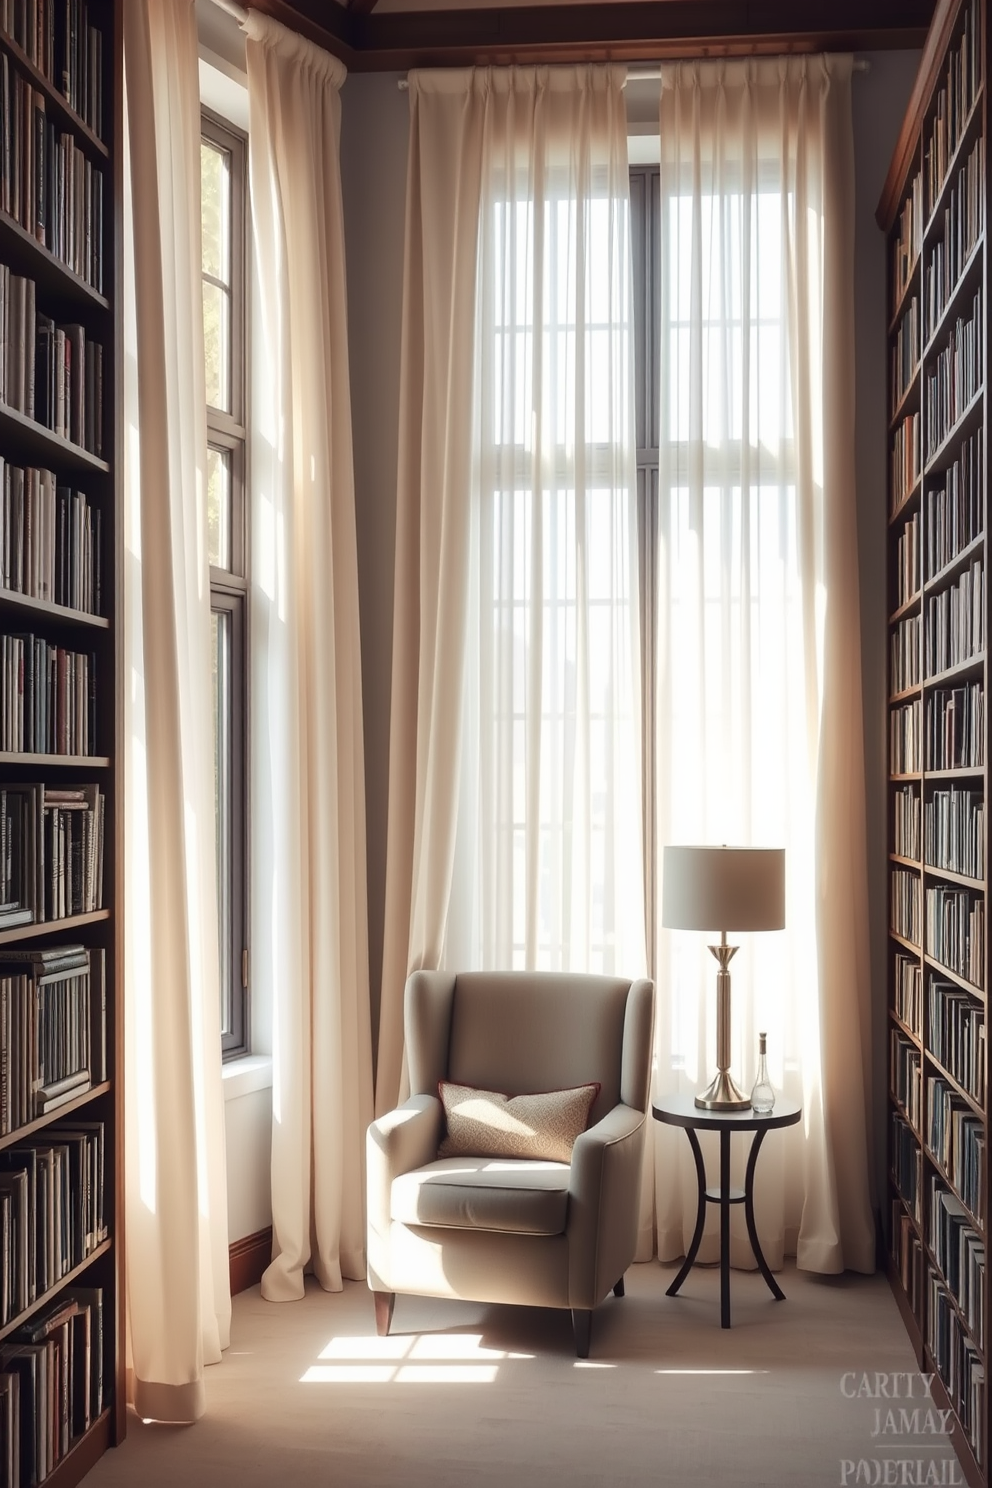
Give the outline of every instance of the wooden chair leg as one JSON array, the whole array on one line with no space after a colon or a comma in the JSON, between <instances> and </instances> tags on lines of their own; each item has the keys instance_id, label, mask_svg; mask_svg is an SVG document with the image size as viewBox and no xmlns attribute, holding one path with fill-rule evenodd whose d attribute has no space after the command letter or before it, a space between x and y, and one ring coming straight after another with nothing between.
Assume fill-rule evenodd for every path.
<instances>
[{"instance_id":1,"label":"wooden chair leg","mask_svg":"<svg viewBox=\"0 0 992 1488\"><path fill-rule=\"evenodd\" d=\"M590 1348L592 1311L588 1309L576 1309L572 1308L571 1312L576 1353L577 1357L583 1359L588 1358Z\"/></svg>"},{"instance_id":2,"label":"wooden chair leg","mask_svg":"<svg viewBox=\"0 0 992 1488\"><path fill-rule=\"evenodd\" d=\"M374 1290L373 1293L377 1336L384 1337L388 1335L392 1318L395 1300L395 1293Z\"/></svg>"},{"instance_id":3,"label":"wooden chair leg","mask_svg":"<svg viewBox=\"0 0 992 1488\"><path fill-rule=\"evenodd\" d=\"M615 1285L613 1289L613 1293L615 1297L620 1298L624 1297L625 1291L624 1279L622 1276Z\"/></svg>"}]
</instances>

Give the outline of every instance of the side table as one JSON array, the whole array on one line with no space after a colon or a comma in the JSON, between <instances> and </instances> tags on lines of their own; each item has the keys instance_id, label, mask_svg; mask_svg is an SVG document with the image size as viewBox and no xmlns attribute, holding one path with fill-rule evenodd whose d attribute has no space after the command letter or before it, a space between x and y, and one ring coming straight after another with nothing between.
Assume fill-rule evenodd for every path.
<instances>
[{"instance_id":1,"label":"side table","mask_svg":"<svg viewBox=\"0 0 992 1488\"><path fill-rule=\"evenodd\" d=\"M653 1117L661 1122L685 1129L695 1161L698 1185L698 1203L695 1230L683 1265L667 1292L670 1297L676 1295L694 1264L703 1232L707 1202L720 1203L721 1327L730 1328L730 1205L743 1202L748 1235L756 1262L774 1298L784 1301L785 1295L773 1277L761 1250L754 1220L754 1176L758 1154L767 1131L798 1124L802 1113L802 1105L777 1097L773 1112L760 1116L748 1108L738 1111L722 1112L696 1107L693 1095L673 1095L652 1106ZM749 1132L754 1134L747 1161L744 1190L732 1189L730 1183L730 1143L733 1132ZM698 1131L717 1131L720 1136L720 1184L718 1189L707 1188L704 1162L697 1135Z\"/></svg>"}]
</instances>

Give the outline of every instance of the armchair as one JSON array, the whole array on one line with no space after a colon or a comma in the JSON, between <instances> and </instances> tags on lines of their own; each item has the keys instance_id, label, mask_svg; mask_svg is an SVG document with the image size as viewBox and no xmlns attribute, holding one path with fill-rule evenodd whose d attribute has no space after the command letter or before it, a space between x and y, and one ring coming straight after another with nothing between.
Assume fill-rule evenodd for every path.
<instances>
[{"instance_id":1,"label":"armchair","mask_svg":"<svg viewBox=\"0 0 992 1488\"><path fill-rule=\"evenodd\" d=\"M374 1294L378 1333L388 1333L396 1292L467 1300L571 1309L577 1355L588 1357L592 1312L611 1289L622 1297L624 1272L634 1257L652 1039L653 991L651 982L588 975L521 972L454 974L421 970L410 976L405 989L404 1014L411 1097L369 1127L367 1142L368 1200L368 1283ZM513 1096L599 1083L586 1128L574 1141L570 1161L470 1156L437 1158L446 1123L437 1087L443 1081Z\"/></svg>"}]
</instances>

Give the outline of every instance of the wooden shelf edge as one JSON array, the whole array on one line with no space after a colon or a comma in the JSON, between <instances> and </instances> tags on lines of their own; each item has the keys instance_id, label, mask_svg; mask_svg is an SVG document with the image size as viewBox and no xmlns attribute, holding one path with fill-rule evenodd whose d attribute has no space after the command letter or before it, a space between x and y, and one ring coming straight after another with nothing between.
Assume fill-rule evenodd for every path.
<instances>
[{"instance_id":1,"label":"wooden shelf edge","mask_svg":"<svg viewBox=\"0 0 992 1488\"><path fill-rule=\"evenodd\" d=\"M90 1471L111 1445L111 1410L105 1409L84 1435L72 1444L66 1455L44 1480L43 1488L74 1488Z\"/></svg>"},{"instance_id":2,"label":"wooden shelf edge","mask_svg":"<svg viewBox=\"0 0 992 1488\"><path fill-rule=\"evenodd\" d=\"M0 1328L0 1341L5 1340L32 1317L37 1312L67 1287L72 1285L100 1258L110 1253L113 1246L112 1238L108 1238L100 1243L86 1258L62 1277L57 1284L38 1297L30 1306Z\"/></svg>"},{"instance_id":3,"label":"wooden shelf edge","mask_svg":"<svg viewBox=\"0 0 992 1488\"><path fill-rule=\"evenodd\" d=\"M55 619L82 626L103 630L109 630L112 624L107 617L91 612L78 610L0 586L0 605L20 610L27 614L36 614L42 617Z\"/></svg>"},{"instance_id":4,"label":"wooden shelf edge","mask_svg":"<svg viewBox=\"0 0 992 1488\"><path fill-rule=\"evenodd\" d=\"M66 931L74 931L89 925L107 921L111 918L111 911L107 909L99 909L86 914L66 917L61 919L38 921L4 930L0 930L0 946Z\"/></svg>"},{"instance_id":5,"label":"wooden shelf edge","mask_svg":"<svg viewBox=\"0 0 992 1488\"><path fill-rule=\"evenodd\" d=\"M52 753L27 753L12 751L0 751L0 766L28 766L43 771L53 768L88 769L92 768L107 769L111 763L110 757L103 755L68 755Z\"/></svg>"},{"instance_id":6,"label":"wooden shelf edge","mask_svg":"<svg viewBox=\"0 0 992 1488\"><path fill-rule=\"evenodd\" d=\"M73 1099L7 1134L0 1136L0 1151L17 1146L20 1142L38 1132L48 1129L56 1121L72 1115L96 1099L112 1091L112 1082L105 1080L82 1091Z\"/></svg>"}]
</instances>

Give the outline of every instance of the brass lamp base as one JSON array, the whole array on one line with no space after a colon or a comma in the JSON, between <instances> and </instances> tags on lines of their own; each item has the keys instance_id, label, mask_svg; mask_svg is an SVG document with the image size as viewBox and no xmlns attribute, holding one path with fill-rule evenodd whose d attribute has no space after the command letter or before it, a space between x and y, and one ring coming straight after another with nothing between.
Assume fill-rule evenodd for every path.
<instances>
[{"instance_id":1,"label":"brass lamp base","mask_svg":"<svg viewBox=\"0 0 992 1488\"><path fill-rule=\"evenodd\" d=\"M728 1070L720 1070L706 1090L695 1096L695 1105L700 1108L721 1111L730 1111L750 1108L751 1104L750 1097L742 1093L730 1074Z\"/></svg>"}]
</instances>

